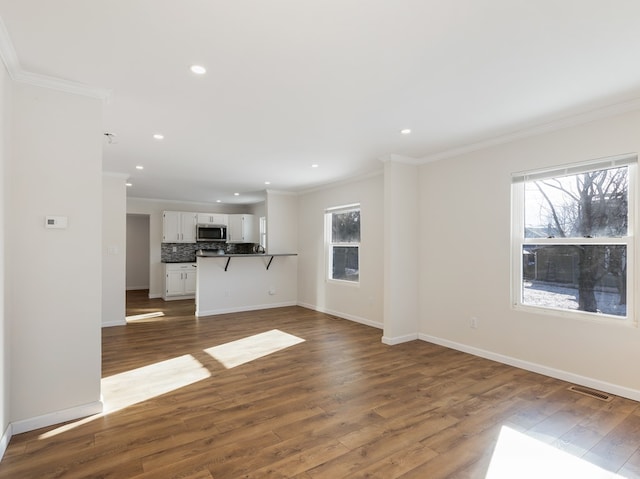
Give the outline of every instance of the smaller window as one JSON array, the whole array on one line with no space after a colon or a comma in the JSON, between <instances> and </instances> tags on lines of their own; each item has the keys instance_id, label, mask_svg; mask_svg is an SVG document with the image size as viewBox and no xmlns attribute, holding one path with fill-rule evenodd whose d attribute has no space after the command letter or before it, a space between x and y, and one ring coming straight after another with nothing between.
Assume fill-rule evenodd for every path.
<instances>
[{"instance_id":1,"label":"smaller window","mask_svg":"<svg viewBox=\"0 0 640 479\"><path fill-rule=\"evenodd\" d=\"M267 245L266 244L266 233L267 235L266 229L267 225L266 222L266 218L267 217L263 216L259 218L259 243L262 247L266 249Z\"/></svg>"},{"instance_id":2,"label":"smaller window","mask_svg":"<svg viewBox=\"0 0 640 479\"><path fill-rule=\"evenodd\" d=\"M359 279L360 220L360 205L350 205L327 210L325 214L325 230L328 249L328 259L327 278L334 280L346 281L358 283Z\"/></svg>"}]
</instances>

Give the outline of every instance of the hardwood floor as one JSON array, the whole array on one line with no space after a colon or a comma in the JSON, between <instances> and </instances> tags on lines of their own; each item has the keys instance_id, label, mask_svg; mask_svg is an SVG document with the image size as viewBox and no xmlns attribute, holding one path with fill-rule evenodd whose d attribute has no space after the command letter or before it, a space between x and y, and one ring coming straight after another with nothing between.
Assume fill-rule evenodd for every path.
<instances>
[{"instance_id":1,"label":"hardwood floor","mask_svg":"<svg viewBox=\"0 0 640 479\"><path fill-rule=\"evenodd\" d=\"M640 478L640 404L616 396L609 403L569 391L567 383L420 341L390 347L382 344L379 330L298 307L292 307L195 319L193 301L146 300L146 293L134 292L128 296L128 314L155 316L103 330L103 387L108 413L14 436L0 465L0 478L261 478L484 478L491 463L491 472L505 467L509 458L521 472L492 477L534 477L528 474L545 462L543 452L549 445L627 478ZM227 370L216 351L230 348L211 348L276 329L305 341ZM248 345L244 341L241 353L264 354L264 342ZM564 475L557 463L547 477L589 477L584 475Z\"/></svg>"}]
</instances>

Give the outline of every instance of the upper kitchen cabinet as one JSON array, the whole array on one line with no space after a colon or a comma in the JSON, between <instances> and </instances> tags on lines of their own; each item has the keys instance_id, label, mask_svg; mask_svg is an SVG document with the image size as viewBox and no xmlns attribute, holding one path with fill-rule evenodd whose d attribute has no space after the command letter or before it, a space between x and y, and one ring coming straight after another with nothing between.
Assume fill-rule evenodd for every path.
<instances>
[{"instance_id":1,"label":"upper kitchen cabinet","mask_svg":"<svg viewBox=\"0 0 640 479\"><path fill-rule=\"evenodd\" d=\"M167 243L195 243L197 213L166 211L163 214L163 237L162 242Z\"/></svg>"},{"instance_id":2,"label":"upper kitchen cabinet","mask_svg":"<svg viewBox=\"0 0 640 479\"><path fill-rule=\"evenodd\" d=\"M227 241L229 243L259 243L258 232L254 224L254 215L246 214L232 214L228 216Z\"/></svg>"},{"instance_id":3,"label":"upper kitchen cabinet","mask_svg":"<svg viewBox=\"0 0 640 479\"><path fill-rule=\"evenodd\" d=\"M219 225L223 225L228 226L228 214L219 214L201 213L197 213L197 224Z\"/></svg>"}]
</instances>

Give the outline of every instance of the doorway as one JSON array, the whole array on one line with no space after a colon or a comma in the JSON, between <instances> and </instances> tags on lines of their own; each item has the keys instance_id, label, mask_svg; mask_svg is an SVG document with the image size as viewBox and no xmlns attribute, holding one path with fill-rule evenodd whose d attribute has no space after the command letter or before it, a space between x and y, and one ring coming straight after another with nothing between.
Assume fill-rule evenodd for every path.
<instances>
[{"instance_id":1,"label":"doorway","mask_svg":"<svg viewBox=\"0 0 640 479\"><path fill-rule=\"evenodd\" d=\"M126 278L125 285L127 291L134 290L148 290L150 283L150 216L143 214L126 214Z\"/></svg>"}]
</instances>

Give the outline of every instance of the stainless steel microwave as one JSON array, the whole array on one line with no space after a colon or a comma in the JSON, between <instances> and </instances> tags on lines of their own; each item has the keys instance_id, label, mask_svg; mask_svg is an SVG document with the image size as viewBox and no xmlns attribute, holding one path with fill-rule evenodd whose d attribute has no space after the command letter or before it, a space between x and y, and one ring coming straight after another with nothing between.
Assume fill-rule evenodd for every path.
<instances>
[{"instance_id":1,"label":"stainless steel microwave","mask_svg":"<svg viewBox=\"0 0 640 479\"><path fill-rule=\"evenodd\" d=\"M227 225L198 224L196 227L196 241L208 242L223 241L227 241Z\"/></svg>"}]
</instances>

